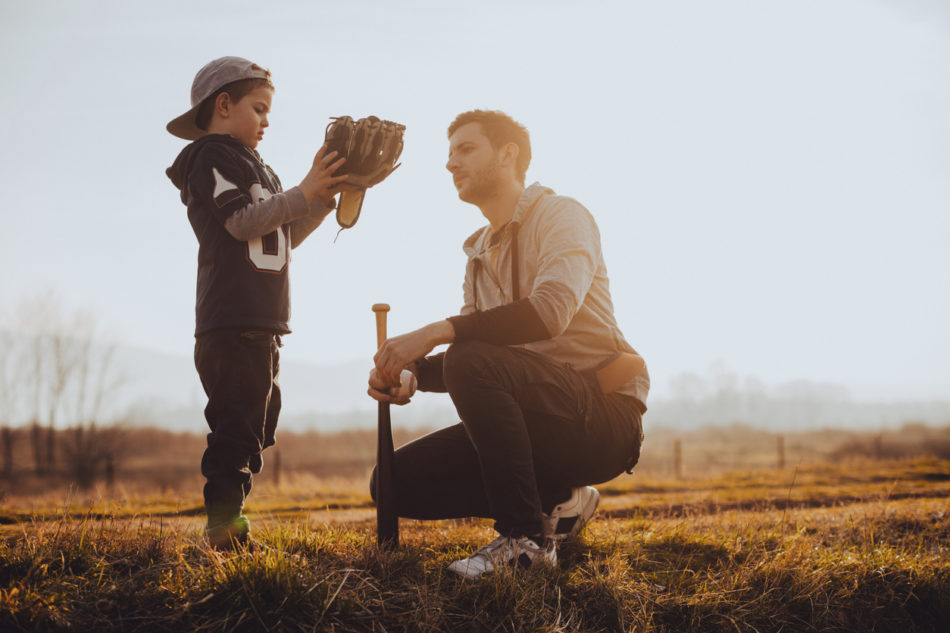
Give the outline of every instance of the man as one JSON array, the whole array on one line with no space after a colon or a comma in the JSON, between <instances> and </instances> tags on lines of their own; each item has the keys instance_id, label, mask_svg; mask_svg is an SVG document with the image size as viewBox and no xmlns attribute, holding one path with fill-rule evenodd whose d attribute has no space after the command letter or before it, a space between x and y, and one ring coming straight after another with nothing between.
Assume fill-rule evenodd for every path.
<instances>
[{"instance_id":1,"label":"man","mask_svg":"<svg viewBox=\"0 0 950 633\"><path fill-rule=\"evenodd\" d=\"M556 563L556 543L577 533L595 512L599 495L589 484L604 482L632 468L638 462L649 379L644 361L625 340L614 317L597 225L583 206L537 183L525 188L524 181L531 154L528 131L502 112L476 110L460 114L448 129L450 146L447 165L461 199L478 207L489 223L466 240L463 248L468 256L461 314L387 340L376 354L367 392L377 400L405 405L409 397L399 389L401 371L412 371L421 390L449 392L462 422L411 442L394 453L395 507L399 515L422 520L478 516L494 518L499 537L467 558L450 564L450 570L464 577L477 577L502 565L530 566ZM451 344L446 353L426 357L439 344Z\"/></svg>"}]
</instances>

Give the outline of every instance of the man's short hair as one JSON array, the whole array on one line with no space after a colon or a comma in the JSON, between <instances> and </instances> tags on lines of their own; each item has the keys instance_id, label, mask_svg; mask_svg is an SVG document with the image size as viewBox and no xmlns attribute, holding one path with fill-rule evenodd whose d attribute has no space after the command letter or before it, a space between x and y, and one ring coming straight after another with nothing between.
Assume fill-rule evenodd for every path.
<instances>
[{"instance_id":1,"label":"man's short hair","mask_svg":"<svg viewBox=\"0 0 950 633\"><path fill-rule=\"evenodd\" d=\"M499 149L508 143L514 143L518 146L519 151L515 167L516 175L520 182L524 184L527 169L531 159L531 151L529 133L525 127L503 112L496 110L480 110L476 109L459 114L447 129L449 138L459 128L470 123L478 123L494 149Z\"/></svg>"},{"instance_id":2,"label":"man's short hair","mask_svg":"<svg viewBox=\"0 0 950 633\"><path fill-rule=\"evenodd\" d=\"M202 102L196 117L196 123L199 128L206 131L213 115L216 100L219 95L223 93L228 93L232 102L236 104L251 92L260 87L267 87L274 91L274 85L270 79L258 78L248 78L239 80L225 85L216 91Z\"/></svg>"}]
</instances>

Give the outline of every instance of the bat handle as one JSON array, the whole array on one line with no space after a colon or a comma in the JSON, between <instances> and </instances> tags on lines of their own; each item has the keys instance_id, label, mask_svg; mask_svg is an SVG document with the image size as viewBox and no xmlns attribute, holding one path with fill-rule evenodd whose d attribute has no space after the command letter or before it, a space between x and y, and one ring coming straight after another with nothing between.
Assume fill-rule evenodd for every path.
<instances>
[{"instance_id":1,"label":"bat handle","mask_svg":"<svg viewBox=\"0 0 950 633\"><path fill-rule=\"evenodd\" d=\"M377 463L376 474L377 506L377 540L380 546L387 549L398 548L399 540L398 517L395 508L393 465L394 453L389 403L378 402L378 413ZM377 346L381 347L387 338L386 329L387 314L390 309L390 305L381 303L372 306L376 318Z\"/></svg>"},{"instance_id":2,"label":"bat handle","mask_svg":"<svg viewBox=\"0 0 950 633\"><path fill-rule=\"evenodd\" d=\"M377 343L377 348L381 347L387 338L387 314L390 309L390 305L383 303L382 303L372 305L372 309L376 317Z\"/></svg>"}]
</instances>

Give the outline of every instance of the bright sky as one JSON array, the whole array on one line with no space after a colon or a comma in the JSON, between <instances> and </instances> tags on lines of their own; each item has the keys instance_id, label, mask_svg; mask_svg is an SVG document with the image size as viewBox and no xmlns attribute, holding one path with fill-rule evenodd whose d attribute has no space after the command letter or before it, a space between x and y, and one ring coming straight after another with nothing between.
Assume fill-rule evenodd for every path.
<instances>
[{"instance_id":1,"label":"bright sky","mask_svg":"<svg viewBox=\"0 0 950 633\"><path fill-rule=\"evenodd\" d=\"M277 86L269 131L258 149L289 189L304 176L330 116L376 114L408 125L402 169L368 195L359 224L338 237L332 217L293 255L293 318L283 358L323 365L370 357L376 345L371 304L391 303L390 332L394 334L456 313L461 304L462 240L485 222L476 208L459 201L446 170L446 127L458 112L477 107L503 109L529 127L535 157L527 175L587 205L599 222L618 318L627 338L648 360L656 395L664 395L673 376L718 365L772 384L799 379L842 384L861 399L950 397L950 8L941 0L591 1L421 2L81 2L37 0L0 4L0 46L5 88L0 94L0 181L6 194L0 243L0 306L8 312L39 290L55 289L67 305L93 309L117 341L187 355L192 351L196 242L176 192L163 173L184 144L164 131L165 122L187 109L193 75L205 62L223 55L241 55L271 69Z\"/></svg>"}]
</instances>

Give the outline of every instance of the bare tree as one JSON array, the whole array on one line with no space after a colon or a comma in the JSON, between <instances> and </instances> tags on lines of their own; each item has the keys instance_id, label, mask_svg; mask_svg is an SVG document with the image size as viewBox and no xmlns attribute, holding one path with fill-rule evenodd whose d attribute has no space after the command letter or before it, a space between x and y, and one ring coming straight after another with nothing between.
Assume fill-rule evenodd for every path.
<instances>
[{"instance_id":1,"label":"bare tree","mask_svg":"<svg viewBox=\"0 0 950 633\"><path fill-rule=\"evenodd\" d=\"M11 351L13 336L9 333L0 329L0 429L2 429L4 462L3 469L4 476L9 479L12 474L12 461L13 439L12 431L10 427L11 419L12 400L14 391L11 384L10 365L9 358Z\"/></svg>"},{"instance_id":2,"label":"bare tree","mask_svg":"<svg viewBox=\"0 0 950 633\"><path fill-rule=\"evenodd\" d=\"M98 467L106 458L106 454L117 450L118 432L101 427L103 406L123 380L115 362L115 347L102 341L96 319L86 311L66 313L54 293L48 292L22 302L13 326L13 334L2 339L10 354L5 354L0 375L0 396L5 398L0 414L30 422L35 471L41 475L55 474L57 465L82 486L91 485ZM20 394L19 399L6 397L7 392ZM58 432L59 424L69 427ZM58 447L57 437L64 438ZM22 388L11 388L15 384Z\"/></svg>"},{"instance_id":3,"label":"bare tree","mask_svg":"<svg viewBox=\"0 0 950 633\"><path fill-rule=\"evenodd\" d=\"M20 380L24 387L23 405L28 412L31 445L36 475L44 475L49 472L55 447L54 426L55 419L46 421L51 425L45 430L41 427L41 421L47 413L51 358L48 333L57 330L60 324L60 305L55 293L49 290L21 301L12 322L13 335L20 339L14 354Z\"/></svg>"},{"instance_id":4,"label":"bare tree","mask_svg":"<svg viewBox=\"0 0 950 633\"><path fill-rule=\"evenodd\" d=\"M14 332L4 327L5 318L0 318L0 425L3 443L3 473L8 479L13 477L14 470L13 459L16 436L11 429L22 412L24 397L23 372L19 370L23 361L22 352L22 338L17 336Z\"/></svg>"},{"instance_id":5,"label":"bare tree","mask_svg":"<svg viewBox=\"0 0 950 633\"><path fill-rule=\"evenodd\" d=\"M65 463L74 482L82 489L90 488L102 471L110 486L114 479L116 458L121 454L123 436L117 425L103 427L97 424L106 398L125 381L115 362L116 349L114 345L99 344L94 326L90 324L87 330L88 336L78 344L74 381L74 415L77 422L63 447Z\"/></svg>"}]
</instances>

